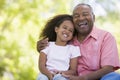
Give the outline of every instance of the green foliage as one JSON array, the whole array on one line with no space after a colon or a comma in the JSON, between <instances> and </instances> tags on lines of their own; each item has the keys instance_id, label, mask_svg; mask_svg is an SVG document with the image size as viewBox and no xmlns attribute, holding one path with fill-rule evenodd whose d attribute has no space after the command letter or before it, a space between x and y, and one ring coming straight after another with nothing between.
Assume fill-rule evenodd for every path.
<instances>
[{"instance_id":1,"label":"green foliage","mask_svg":"<svg viewBox=\"0 0 120 80\"><path fill-rule=\"evenodd\" d=\"M0 0L0 10L4 8L5 2L5 0Z\"/></svg>"},{"instance_id":2,"label":"green foliage","mask_svg":"<svg viewBox=\"0 0 120 80\"><path fill-rule=\"evenodd\" d=\"M55 1L43 0L1 0L0 3L0 80L35 80L37 75L39 71L37 66L38 60L38 53L36 50L36 43L39 37L39 34L41 30L48 18L52 15L63 13L68 13L69 8L68 10L63 0L59 1L53 0ZM55 6L56 7L51 7L51 6ZM62 7L61 5L62 3Z\"/></svg>"},{"instance_id":3,"label":"green foliage","mask_svg":"<svg viewBox=\"0 0 120 80\"><path fill-rule=\"evenodd\" d=\"M39 72L37 65L38 61L38 57L39 53L36 50L36 42L38 41L39 35L47 20L51 17L57 14L66 13L71 14L70 10L73 3L73 1L71 0L27 0L0 0L0 80L35 80L37 75ZM111 12L109 12L107 16L103 17L97 17L98 21L97 23L98 25L102 25L103 27L104 28L108 29L108 27L106 28L106 24L108 24L112 23L112 26L114 26L115 26L114 30L113 27L110 29L115 31L113 32L117 40L118 46L120 52L120 34L119 36L120 30L119 32L118 26L120 26L119 22L120 18L118 16L120 15L116 12L117 13Z\"/></svg>"}]
</instances>

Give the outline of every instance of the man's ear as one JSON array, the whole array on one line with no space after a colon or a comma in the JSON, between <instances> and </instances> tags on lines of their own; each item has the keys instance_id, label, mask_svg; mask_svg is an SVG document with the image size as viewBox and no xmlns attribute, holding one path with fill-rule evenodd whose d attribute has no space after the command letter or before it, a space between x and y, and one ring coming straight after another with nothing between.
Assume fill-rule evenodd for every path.
<instances>
[{"instance_id":1,"label":"man's ear","mask_svg":"<svg viewBox=\"0 0 120 80\"><path fill-rule=\"evenodd\" d=\"M93 13L93 19L95 23L95 15Z\"/></svg>"}]
</instances>

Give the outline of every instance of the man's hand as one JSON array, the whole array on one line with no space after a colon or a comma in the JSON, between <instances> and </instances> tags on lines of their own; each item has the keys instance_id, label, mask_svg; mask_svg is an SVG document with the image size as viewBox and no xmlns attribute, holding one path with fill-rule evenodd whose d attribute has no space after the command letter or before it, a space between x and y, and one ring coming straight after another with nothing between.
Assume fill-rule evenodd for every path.
<instances>
[{"instance_id":1,"label":"man's hand","mask_svg":"<svg viewBox=\"0 0 120 80\"><path fill-rule=\"evenodd\" d=\"M45 48L48 44L48 38L45 38L45 39L37 41L37 51L39 52Z\"/></svg>"}]
</instances>

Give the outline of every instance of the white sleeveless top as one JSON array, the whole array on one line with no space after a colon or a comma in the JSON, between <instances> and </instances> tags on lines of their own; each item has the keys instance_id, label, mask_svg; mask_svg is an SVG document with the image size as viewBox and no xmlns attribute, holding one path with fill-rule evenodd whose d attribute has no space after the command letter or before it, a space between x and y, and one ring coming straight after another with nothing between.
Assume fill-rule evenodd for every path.
<instances>
[{"instance_id":1,"label":"white sleeveless top","mask_svg":"<svg viewBox=\"0 0 120 80\"><path fill-rule=\"evenodd\" d=\"M46 65L47 69L51 71L54 70L65 71L69 69L70 65L69 66L70 60L70 59L80 56L81 56L79 47L78 46L74 46L70 44L69 44L65 46L59 46L54 43L56 42L49 42L49 46L48 46L44 49L40 51L43 52L47 55L47 60Z\"/></svg>"}]
</instances>

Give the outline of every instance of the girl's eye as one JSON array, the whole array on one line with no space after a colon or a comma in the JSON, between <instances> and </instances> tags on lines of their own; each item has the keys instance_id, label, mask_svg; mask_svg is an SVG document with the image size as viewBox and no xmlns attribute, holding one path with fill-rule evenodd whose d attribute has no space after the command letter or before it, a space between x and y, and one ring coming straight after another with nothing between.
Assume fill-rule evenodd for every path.
<instances>
[{"instance_id":1,"label":"girl's eye","mask_svg":"<svg viewBox=\"0 0 120 80\"><path fill-rule=\"evenodd\" d=\"M73 33L73 30L69 30L69 31Z\"/></svg>"},{"instance_id":2,"label":"girl's eye","mask_svg":"<svg viewBox=\"0 0 120 80\"><path fill-rule=\"evenodd\" d=\"M67 27L65 26L62 28L67 29Z\"/></svg>"}]
</instances>

